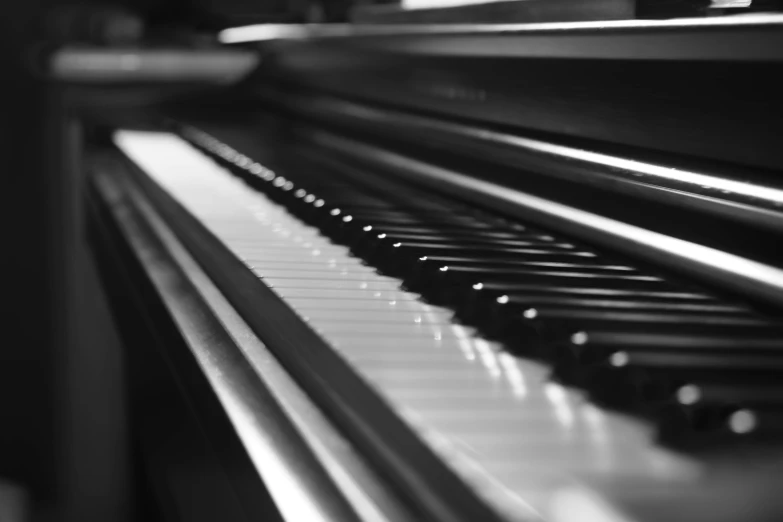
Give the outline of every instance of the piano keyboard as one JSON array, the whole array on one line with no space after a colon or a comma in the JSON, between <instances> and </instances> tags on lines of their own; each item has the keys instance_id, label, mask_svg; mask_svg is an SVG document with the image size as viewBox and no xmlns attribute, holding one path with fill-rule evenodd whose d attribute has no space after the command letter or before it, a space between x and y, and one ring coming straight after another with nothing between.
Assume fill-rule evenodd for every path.
<instances>
[{"instance_id":1,"label":"piano keyboard","mask_svg":"<svg viewBox=\"0 0 783 522\"><path fill-rule=\"evenodd\" d=\"M319 171L278 174L202 132L190 130L184 135L210 157L173 134L120 131L114 141L127 156L209 230L349 364L465 483L506 520L534 520L552 514L554 494L565 486L596 483L626 485L697 483L706 469L702 458L665 447L658 439L674 442L694 437L722 444L768 436L779 424L780 391L769 384L779 372L780 329L741 304L728 302L697 289L644 271L523 224L508 221L404 187L385 195Z\"/></svg>"}]
</instances>

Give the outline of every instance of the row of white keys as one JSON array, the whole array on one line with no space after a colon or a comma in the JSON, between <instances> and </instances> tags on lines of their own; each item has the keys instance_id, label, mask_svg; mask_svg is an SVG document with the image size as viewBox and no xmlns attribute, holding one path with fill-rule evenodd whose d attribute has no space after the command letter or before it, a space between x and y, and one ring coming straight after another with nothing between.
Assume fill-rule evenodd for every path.
<instances>
[{"instance_id":1,"label":"row of white keys","mask_svg":"<svg viewBox=\"0 0 783 522\"><path fill-rule=\"evenodd\" d=\"M368 381L447 463L510 520L530 520L545 512L553 489L567 483L645 478L657 481L697 480L701 468L695 461L654 446L651 427L633 419L603 410L589 403L581 393L550 381L547 368L538 363L509 355L499 345L482 339L471 329L452 322L449 310L424 303L415 294L401 290L396 280L380 275L351 255L346 247L336 245L259 192L252 189L172 134L119 131L115 140L122 150L220 239Z\"/></svg>"}]
</instances>

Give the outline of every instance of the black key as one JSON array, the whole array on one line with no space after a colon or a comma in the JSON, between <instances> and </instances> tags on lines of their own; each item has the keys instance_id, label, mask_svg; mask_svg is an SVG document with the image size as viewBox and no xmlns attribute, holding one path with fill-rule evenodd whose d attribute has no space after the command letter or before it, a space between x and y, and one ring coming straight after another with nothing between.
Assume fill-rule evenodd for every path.
<instances>
[{"instance_id":1,"label":"black key","mask_svg":"<svg viewBox=\"0 0 783 522\"><path fill-rule=\"evenodd\" d=\"M548 266L518 263L495 263L482 260L464 260L447 264L431 261L429 257L424 260L419 260L405 273L404 282L411 288L433 288L447 291L460 286L464 288L480 283L526 282L531 281L544 283L549 278L559 277L562 281L585 280L593 281L590 285L600 284L601 280L617 282L624 281L629 282L640 281L646 284L655 281L660 284L664 283L662 279L637 273L605 270L600 267L595 268L587 264L574 268L566 268L557 265L567 264L551 262Z\"/></svg>"},{"instance_id":2,"label":"black key","mask_svg":"<svg viewBox=\"0 0 783 522\"><path fill-rule=\"evenodd\" d=\"M578 371L563 371L562 367L555 368L555 376L561 381L587 389L592 399L606 406L655 417L660 420L662 426L669 421L668 429L672 429L678 433L682 431L681 415L682 409L677 405L672 405L672 397L680 387L694 377L709 380L724 378L728 375L738 381L750 382L762 379L769 381L778 378L783 367L781 356L767 354L742 356L710 353L640 351L636 352L616 351L601 361L580 367Z\"/></svg>"},{"instance_id":3,"label":"black key","mask_svg":"<svg viewBox=\"0 0 783 522\"><path fill-rule=\"evenodd\" d=\"M622 360L641 354L700 356L720 356L737 357L763 355L783 357L783 343L780 339L779 332L773 331L764 326L749 327L726 320L721 324L712 324L708 329L698 324L658 324L649 330L667 332L662 334L644 332L637 323L638 332L601 332L597 334L554 327L550 325L544 326L542 335L547 341L548 351L541 356L548 356L555 366L555 372L562 378L578 378L586 367L607 360L613 356ZM610 325L617 328L632 326L626 323Z\"/></svg>"},{"instance_id":4,"label":"black key","mask_svg":"<svg viewBox=\"0 0 783 522\"><path fill-rule=\"evenodd\" d=\"M378 239L385 240L376 242L372 251L367 253L372 257L379 256L406 254L410 256L411 261L431 254L440 255L450 255L457 253L470 256L472 252L480 252L484 255L497 254L503 253L507 256L521 255L554 254L560 254L566 258L573 257L584 257L581 252L558 244L543 242L512 241L504 242L495 242L450 240L446 238L436 241L431 241L411 239L397 239L380 233Z\"/></svg>"},{"instance_id":5,"label":"black key","mask_svg":"<svg viewBox=\"0 0 783 522\"><path fill-rule=\"evenodd\" d=\"M728 330L738 330L748 333L763 331L780 336L783 344L783 331L758 318L746 315L711 314L697 313L677 313L666 310L658 311L637 311L602 309L568 308L539 308L534 316L526 319L541 322L554 329L574 328L590 332L607 330L620 332L617 343L627 342L621 334L632 333L644 333L650 335L658 335L662 332L671 333L688 331L717 333ZM595 336L590 335L590 340L595 341Z\"/></svg>"},{"instance_id":6,"label":"black key","mask_svg":"<svg viewBox=\"0 0 783 522\"><path fill-rule=\"evenodd\" d=\"M587 388L594 398L608 404L637 404L646 401L660 401L666 398L692 375L704 375L729 372L742 379L767 378L778 376L783 369L783 357L776 353L716 353L705 350L701 352L692 350L664 351L651 348L647 350L617 350L598 363L585 365L576 372L572 371L565 379ZM558 376L563 377L562 372L556 369Z\"/></svg>"},{"instance_id":7,"label":"black key","mask_svg":"<svg viewBox=\"0 0 783 522\"><path fill-rule=\"evenodd\" d=\"M634 300L626 298L588 298L568 296L536 295L514 296L514 300L498 307L504 312L496 314L491 320L494 335L501 337L514 337L513 332L520 322L535 321L545 322L550 317L559 320L577 316L571 312L594 311L604 311L616 313L669 313L687 316L710 314L715 317L751 317L746 311L735 306L724 305L719 303L685 302L674 300Z\"/></svg>"},{"instance_id":8,"label":"black key","mask_svg":"<svg viewBox=\"0 0 783 522\"><path fill-rule=\"evenodd\" d=\"M510 287L517 284L543 284L555 286L584 287L594 287L598 286L609 289L675 289L659 277L636 274L619 274L584 271L572 271L545 269L536 267L504 268L486 268L482 266L457 266L445 265L432 275L431 284L436 285L441 284L448 287L458 285L465 287L480 283L485 287L489 285Z\"/></svg>"},{"instance_id":9,"label":"black key","mask_svg":"<svg viewBox=\"0 0 783 522\"><path fill-rule=\"evenodd\" d=\"M462 313L468 314L474 311L481 311L486 317L507 315L509 309L504 306L511 301L511 296L526 298L536 295L549 295L559 293L574 296L616 298L640 297L650 301L662 299L671 301L672 294L676 292L676 288L656 279L643 276L614 276L607 274L597 274L533 270L512 273L500 272L489 280L485 277L471 278L463 270L454 270L454 275L449 275L450 268L438 277L434 275L418 286L425 289L427 283L438 288L431 291L432 297L440 302L450 303Z\"/></svg>"},{"instance_id":10,"label":"black key","mask_svg":"<svg viewBox=\"0 0 783 522\"><path fill-rule=\"evenodd\" d=\"M602 265L587 253L580 252L575 256L573 251L567 252L562 257L555 254L548 255L537 252L533 254L528 254L516 252L512 255L506 255L493 251L472 250L457 256L453 255L428 254L417 258L409 264L404 279L414 285L421 280L427 280L440 272L454 268L461 267L484 270L487 274L500 270L510 270L514 269L525 270L543 270L557 272L580 271L599 274L603 273L612 274L639 274L632 269L624 270L613 265Z\"/></svg>"},{"instance_id":11,"label":"black key","mask_svg":"<svg viewBox=\"0 0 783 522\"><path fill-rule=\"evenodd\" d=\"M722 427L724 431L728 432L742 438L757 441L766 441L778 444L783 436L783 409L778 407L770 408L759 407L757 408L744 408L738 409L729 414Z\"/></svg>"},{"instance_id":12,"label":"black key","mask_svg":"<svg viewBox=\"0 0 783 522\"><path fill-rule=\"evenodd\" d=\"M503 307L509 316L520 319L532 319L542 317L554 316L562 314L567 316L571 309L603 310L621 312L666 312L682 314L708 314L724 316L733 315L752 317L747 311L740 307L717 302L683 302L679 300L651 300L605 297L605 298L540 295L533 295L526 296L513 295Z\"/></svg>"},{"instance_id":13,"label":"black key","mask_svg":"<svg viewBox=\"0 0 783 522\"><path fill-rule=\"evenodd\" d=\"M536 238L514 237L493 237L494 233L468 230L455 232L449 231L437 231L425 233L397 232L392 233L379 230L377 232L385 235L389 240L406 242L429 243L445 242L458 244L463 242L469 245L481 246L488 245L519 247L527 247L537 245L543 245L554 248L554 247L572 249L573 245L569 243Z\"/></svg>"},{"instance_id":14,"label":"black key","mask_svg":"<svg viewBox=\"0 0 783 522\"><path fill-rule=\"evenodd\" d=\"M482 284L477 291L489 299L504 304L511 302L518 296L523 298L527 295L535 294L542 295L563 295L606 298L615 297L634 299L641 299L653 301L663 300L690 301L715 301L710 297L701 293L679 290L646 290L611 288L604 288L598 285L591 287L570 285L565 280L563 285L555 287L550 285L526 283L522 284L507 284L490 281Z\"/></svg>"},{"instance_id":15,"label":"black key","mask_svg":"<svg viewBox=\"0 0 783 522\"><path fill-rule=\"evenodd\" d=\"M340 214L353 216L356 219L373 226L386 225L411 225L437 227L452 227L467 230L496 230L499 228L489 224L457 217L451 217L444 215L432 217L417 215L395 214L389 214L381 212L373 212L351 211L350 209L330 208L330 210L340 210Z\"/></svg>"},{"instance_id":16,"label":"black key","mask_svg":"<svg viewBox=\"0 0 783 522\"><path fill-rule=\"evenodd\" d=\"M381 225L368 223L376 233L399 234L440 235L452 237L460 237L467 234L479 235L486 239L536 239L544 241L554 241L554 238L548 234L518 231L490 230L471 231L457 226L441 227L437 227L430 225Z\"/></svg>"},{"instance_id":17,"label":"black key","mask_svg":"<svg viewBox=\"0 0 783 522\"><path fill-rule=\"evenodd\" d=\"M619 350L636 350L657 349L660 353L668 350L709 352L717 355L728 351L740 355L754 351L769 351L780 354L783 363L783 339L780 329L761 321L751 319L747 324L740 318L716 318L708 327L704 327L705 333L699 334L684 331L683 333L671 332L675 327L671 326L669 331L659 328L653 328L650 332L638 331L581 331L571 334L571 342L584 348L601 349L608 351ZM681 330L688 330L684 326L689 318L681 315ZM744 336L736 337L729 335L732 330L741 332ZM613 324L616 328L628 327L628 324ZM674 316L673 321L679 320L678 316Z\"/></svg>"},{"instance_id":18,"label":"black key","mask_svg":"<svg viewBox=\"0 0 783 522\"><path fill-rule=\"evenodd\" d=\"M514 256L526 257L552 261L564 261L592 257L591 253L566 250L561 250L545 248L512 248L474 247L464 244L436 244L405 242L389 242L382 248L376 248L371 254L361 256L370 263L383 269L393 270L404 276L409 270L414 268L417 261L429 255L468 255L486 259Z\"/></svg>"},{"instance_id":19,"label":"black key","mask_svg":"<svg viewBox=\"0 0 783 522\"><path fill-rule=\"evenodd\" d=\"M783 435L783 407L779 404L747 407L738 405L733 401L720 404L672 405L663 408L657 413L658 427L657 437L660 442L693 452L710 451L716 448L746 444L753 444L753 449L758 450L760 443L770 443L778 445Z\"/></svg>"},{"instance_id":20,"label":"black key","mask_svg":"<svg viewBox=\"0 0 783 522\"><path fill-rule=\"evenodd\" d=\"M423 266L438 268L444 266L483 266L488 269L510 267L538 267L542 269L565 270L586 270L611 273L639 273L636 269L623 265L602 263L591 257L572 259L566 262L532 260L516 257L485 259L480 257L431 255L420 261Z\"/></svg>"},{"instance_id":21,"label":"black key","mask_svg":"<svg viewBox=\"0 0 783 522\"><path fill-rule=\"evenodd\" d=\"M657 290L643 289L607 288L596 285L592 287L573 285L565 281L556 286L548 283L527 284L505 284L493 282L478 283L453 295L450 302L462 320L489 327L505 321L515 312L514 306L507 308L507 304L524 303L534 297L561 297L654 302L708 302L712 300L705 295L668 289Z\"/></svg>"},{"instance_id":22,"label":"black key","mask_svg":"<svg viewBox=\"0 0 783 522\"><path fill-rule=\"evenodd\" d=\"M418 257L427 256L425 252L436 251L441 245L457 247L463 252L483 250L494 251L505 249L536 249L554 252L571 252L573 246L569 244L535 240L487 240L480 237L471 238L467 236L463 237L419 236L405 234L391 235L382 233L374 235L369 235L356 242L352 250L362 257L382 257L388 255L399 255L397 249L401 246L406 245L410 247L418 246L419 255L410 259L414 262Z\"/></svg>"},{"instance_id":23,"label":"black key","mask_svg":"<svg viewBox=\"0 0 783 522\"><path fill-rule=\"evenodd\" d=\"M783 408L783 384L778 380L764 382L757 379L751 382L733 382L730 375L717 377L713 380L695 379L678 387L674 395L676 402L683 406L736 404L745 407L758 407L762 408L777 407Z\"/></svg>"}]
</instances>

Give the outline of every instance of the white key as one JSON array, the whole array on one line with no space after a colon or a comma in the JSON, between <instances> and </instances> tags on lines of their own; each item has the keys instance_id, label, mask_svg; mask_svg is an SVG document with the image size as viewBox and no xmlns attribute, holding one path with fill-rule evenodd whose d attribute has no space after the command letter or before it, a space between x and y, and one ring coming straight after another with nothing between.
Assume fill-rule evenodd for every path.
<instances>
[{"instance_id":1,"label":"white key","mask_svg":"<svg viewBox=\"0 0 783 522\"><path fill-rule=\"evenodd\" d=\"M247 186L175 136L167 134L122 131L115 136L118 146L220 239L298 313L375 388L420 435L465 481L511 520L526 520L532 511L543 512L553 490L565 482L606 481L646 478L665 481L698 479L701 468L697 462L654 445L651 426L632 418L601 409L588 402L581 392L550 382L546 366L504 353L500 346L477 337L474 330L450 323L451 311L420 302L415 294L398 289L393 279L379 275L352 256L347 248L332 244L316 230L288 214L285 209Z\"/></svg>"}]
</instances>

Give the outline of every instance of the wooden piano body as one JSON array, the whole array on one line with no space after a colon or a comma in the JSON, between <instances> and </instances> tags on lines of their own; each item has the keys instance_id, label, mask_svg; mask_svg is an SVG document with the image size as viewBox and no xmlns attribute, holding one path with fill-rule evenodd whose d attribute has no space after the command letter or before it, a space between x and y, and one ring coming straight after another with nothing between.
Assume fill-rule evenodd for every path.
<instances>
[{"instance_id":1,"label":"wooden piano body","mask_svg":"<svg viewBox=\"0 0 783 522\"><path fill-rule=\"evenodd\" d=\"M778 248L783 212L779 135L783 17L763 16L695 20L475 26L268 26L225 30L220 37L233 51L257 55L259 67L235 86L197 91L149 110L90 115L85 158L87 230L128 358L133 428L165 520L404 521L779 520L783 510L776 486L780 477L783 272Z\"/></svg>"}]
</instances>

